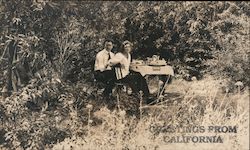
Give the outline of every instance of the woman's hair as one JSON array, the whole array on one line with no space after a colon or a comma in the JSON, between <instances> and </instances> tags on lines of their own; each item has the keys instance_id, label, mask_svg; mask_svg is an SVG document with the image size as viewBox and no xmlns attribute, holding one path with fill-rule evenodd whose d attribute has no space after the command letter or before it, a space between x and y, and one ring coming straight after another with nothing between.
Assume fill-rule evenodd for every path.
<instances>
[{"instance_id":1,"label":"woman's hair","mask_svg":"<svg viewBox=\"0 0 250 150\"><path fill-rule=\"evenodd\" d=\"M129 44L132 48L133 45L130 41L126 40L121 44L120 52L124 52L125 48L125 45Z\"/></svg>"}]
</instances>

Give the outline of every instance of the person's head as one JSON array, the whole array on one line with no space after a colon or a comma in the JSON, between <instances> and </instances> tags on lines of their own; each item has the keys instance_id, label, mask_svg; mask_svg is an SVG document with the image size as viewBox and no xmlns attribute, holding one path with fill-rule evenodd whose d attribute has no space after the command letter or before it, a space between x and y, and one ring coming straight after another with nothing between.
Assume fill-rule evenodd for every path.
<instances>
[{"instance_id":1,"label":"person's head","mask_svg":"<svg viewBox=\"0 0 250 150\"><path fill-rule=\"evenodd\" d=\"M104 48L108 51L111 51L113 48L113 41L110 39L106 39L108 40L105 40L104 44Z\"/></svg>"},{"instance_id":2,"label":"person's head","mask_svg":"<svg viewBox=\"0 0 250 150\"><path fill-rule=\"evenodd\" d=\"M121 52L126 53L130 53L132 49L132 43L129 41L127 40L123 42L121 46Z\"/></svg>"}]
</instances>

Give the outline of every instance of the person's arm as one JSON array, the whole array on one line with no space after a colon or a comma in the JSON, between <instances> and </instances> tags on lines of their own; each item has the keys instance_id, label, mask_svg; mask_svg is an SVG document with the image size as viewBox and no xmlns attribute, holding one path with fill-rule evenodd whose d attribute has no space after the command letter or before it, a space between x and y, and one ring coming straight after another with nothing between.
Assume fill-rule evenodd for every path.
<instances>
[{"instance_id":1,"label":"person's arm","mask_svg":"<svg viewBox=\"0 0 250 150\"><path fill-rule=\"evenodd\" d=\"M95 63L95 67L99 69L98 70L102 71L101 72L105 70L106 66L105 65L107 64L104 64L103 57L99 54L97 54Z\"/></svg>"},{"instance_id":2,"label":"person's arm","mask_svg":"<svg viewBox=\"0 0 250 150\"><path fill-rule=\"evenodd\" d=\"M114 56L114 57L109 60L108 63L109 66L113 66L117 64L121 63L121 62L123 58L122 54L118 53Z\"/></svg>"}]
</instances>

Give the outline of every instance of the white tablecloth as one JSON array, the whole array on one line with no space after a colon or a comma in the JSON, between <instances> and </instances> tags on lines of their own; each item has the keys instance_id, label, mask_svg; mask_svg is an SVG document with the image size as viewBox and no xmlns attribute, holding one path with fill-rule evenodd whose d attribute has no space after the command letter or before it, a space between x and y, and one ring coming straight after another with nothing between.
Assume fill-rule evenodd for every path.
<instances>
[{"instance_id":1,"label":"white tablecloth","mask_svg":"<svg viewBox=\"0 0 250 150\"><path fill-rule=\"evenodd\" d=\"M170 75L174 76L174 72L172 67L168 65L164 66L157 66L141 65L134 65L134 64L130 66L130 69L137 72L141 73L142 76L149 75Z\"/></svg>"}]
</instances>

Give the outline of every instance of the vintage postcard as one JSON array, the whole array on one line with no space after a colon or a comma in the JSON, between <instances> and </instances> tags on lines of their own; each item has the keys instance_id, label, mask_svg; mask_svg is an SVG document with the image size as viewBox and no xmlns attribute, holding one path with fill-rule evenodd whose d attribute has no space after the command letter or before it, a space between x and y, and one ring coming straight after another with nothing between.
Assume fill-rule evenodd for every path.
<instances>
[{"instance_id":1,"label":"vintage postcard","mask_svg":"<svg viewBox=\"0 0 250 150\"><path fill-rule=\"evenodd\" d=\"M250 44L250 3L243 1L179 1L124 1L28 0L0 0L0 130L0 150L7 150L109 150L249 150L249 102L250 68L249 64Z\"/></svg>"}]
</instances>

